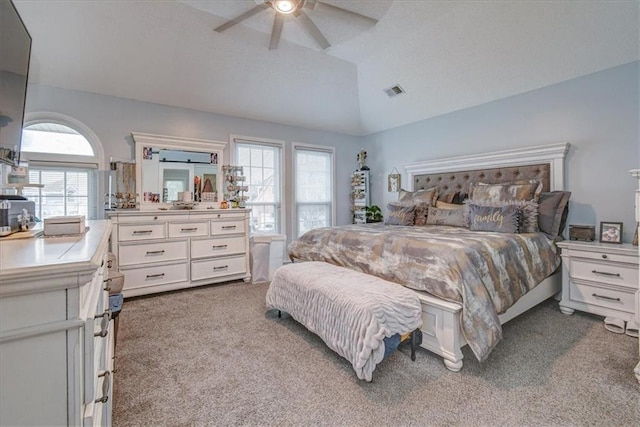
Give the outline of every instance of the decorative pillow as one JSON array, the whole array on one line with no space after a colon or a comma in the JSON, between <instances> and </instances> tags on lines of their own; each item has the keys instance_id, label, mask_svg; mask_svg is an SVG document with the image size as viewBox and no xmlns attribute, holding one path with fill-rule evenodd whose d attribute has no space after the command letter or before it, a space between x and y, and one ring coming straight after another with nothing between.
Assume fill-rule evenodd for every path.
<instances>
[{"instance_id":1,"label":"decorative pillow","mask_svg":"<svg viewBox=\"0 0 640 427\"><path fill-rule=\"evenodd\" d=\"M446 203L452 203L454 198L457 193L453 192L448 192L450 193L439 194L437 198L437 203L438 201Z\"/></svg>"},{"instance_id":2,"label":"decorative pillow","mask_svg":"<svg viewBox=\"0 0 640 427\"><path fill-rule=\"evenodd\" d=\"M479 206L497 207L510 206L515 206L518 210L519 217L518 228L518 233L535 233L540 231L538 225L538 205L535 201L515 200L507 200L509 201L491 202L479 202L467 201L466 204L470 204L472 203ZM467 218L467 222L469 222L469 218Z\"/></svg>"},{"instance_id":3,"label":"decorative pillow","mask_svg":"<svg viewBox=\"0 0 640 427\"><path fill-rule=\"evenodd\" d=\"M415 206L405 206L397 204L389 203L387 207L388 212L385 220L385 224L395 225L414 226Z\"/></svg>"},{"instance_id":4,"label":"decorative pillow","mask_svg":"<svg viewBox=\"0 0 640 427\"><path fill-rule=\"evenodd\" d=\"M474 202L495 202L509 200L533 200L537 201L536 196L537 191L541 185L537 180L533 182L521 184L494 184L470 183L470 199Z\"/></svg>"},{"instance_id":5,"label":"decorative pillow","mask_svg":"<svg viewBox=\"0 0 640 427\"><path fill-rule=\"evenodd\" d=\"M501 207L483 206L469 203L469 228L473 231L486 231L508 233L518 233L519 209L513 205L506 205Z\"/></svg>"},{"instance_id":6,"label":"decorative pillow","mask_svg":"<svg viewBox=\"0 0 640 427\"><path fill-rule=\"evenodd\" d=\"M427 221L428 210L429 204L425 203L416 203L412 201L402 202L399 201L391 203L398 206L410 207L414 207L415 213L414 221L413 225L418 226L423 226L427 224L426 219Z\"/></svg>"},{"instance_id":7,"label":"decorative pillow","mask_svg":"<svg viewBox=\"0 0 640 427\"><path fill-rule=\"evenodd\" d=\"M400 190L398 200L400 202L413 202L414 204L425 203L430 205L434 205L437 199L438 193L437 186L429 189L420 190L413 192L402 189Z\"/></svg>"},{"instance_id":8,"label":"decorative pillow","mask_svg":"<svg viewBox=\"0 0 640 427\"><path fill-rule=\"evenodd\" d=\"M568 213L568 204L571 192L565 191L552 191L554 192L541 193L539 201L539 207L538 222L539 230L545 234L550 239L555 240L562 235L566 224L566 220Z\"/></svg>"},{"instance_id":9,"label":"decorative pillow","mask_svg":"<svg viewBox=\"0 0 640 427\"><path fill-rule=\"evenodd\" d=\"M436 201L436 205L435 207L442 209L464 209L464 205L460 204L447 203L440 201Z\"/></svg>"},{"instance_id":10,"label":"decorative pillow","mask_svg":"<svg viewBox=\"0 0 640 427\"><path fill-rule=\"evenodd\" d=\"M468 227L465 212L464 206L460 205L460 208L452 209L433 207L432 206L428 208L427 224L434 225L445 225L459 227Z\"/></svg>"}]
</instances>

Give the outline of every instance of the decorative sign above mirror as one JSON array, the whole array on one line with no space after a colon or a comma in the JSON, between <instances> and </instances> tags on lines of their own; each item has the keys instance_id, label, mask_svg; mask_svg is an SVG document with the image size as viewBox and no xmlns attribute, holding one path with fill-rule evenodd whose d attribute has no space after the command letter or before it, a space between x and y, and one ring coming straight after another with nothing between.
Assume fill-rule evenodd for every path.
<instances>
[{"instance_id":1,"label":"decorative sign above mirror","mask_svg":"<svg viewBox=\"0 0 640 427\"><path fill-rule=\"evenodd\" d=\"M222 142L139 133L131 133L136 144L137 186L142 196L141 209L174 208L193 208L201 203L206 207L217 207L221 200L223 184L221 163L226 142Z\"/></svg>"}]
</instances>

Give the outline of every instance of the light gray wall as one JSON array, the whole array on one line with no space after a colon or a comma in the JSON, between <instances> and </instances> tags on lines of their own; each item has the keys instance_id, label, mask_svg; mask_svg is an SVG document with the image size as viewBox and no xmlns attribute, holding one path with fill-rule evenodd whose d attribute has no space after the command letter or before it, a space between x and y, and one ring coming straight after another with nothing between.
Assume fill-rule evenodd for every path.
<instances>
[{"instance_id":1,"label":"light gray wall","mask_svg":"<svg viewBox=\"0 0 640 427\"><path fill-rule=\"evenodd\" d=\"M372 193L374 202L384 208L388 202L396 199L398 193L388 193L386 189L386 177L395 165L403 175L403 185L407 185L403 165L412 162L512 148L563 142L571 143L566 165L566 188L572 192L568 224L595 224L598 228L600 221L624 222L624 242L630 242L635 229L634 212L634 192L639 183L627 171L640 167L640 98L639 93L640 63L636 62L616 67L522 94L371 135L366 138L368 155L373 177Z\"/></svg>"},{"instance_id":2,"label":"light gray wall","mask_svg":"<svg viewBox=\"0 0 640 427\"><path fill-rule=\"evenodd\" d=\"M290 168L292 164L291 148L292 142L297 142L335 147L336 156L337 224L345 224L351 221L349 205L349 177L356 164L355 157L361 146L362 138L334 133L317 131L254 120L178 108L108 96L44 86L30 85L28 89L26 108L26 115L47 112L52 112L64 115L81 122L95 133L104 148L105 162L101 168L106 169L110 158L117 160L131 160L135 158L133 142L130 135L131 131L229 142L229 134L281 140L286 141L286 163ZM293 212L292 187L292 178L289 172L285 181L286 212ZM293 233L289 226L286 233L289 238ZM230 157L225 153L225 162Z\"/></svg>"}]
</instances>

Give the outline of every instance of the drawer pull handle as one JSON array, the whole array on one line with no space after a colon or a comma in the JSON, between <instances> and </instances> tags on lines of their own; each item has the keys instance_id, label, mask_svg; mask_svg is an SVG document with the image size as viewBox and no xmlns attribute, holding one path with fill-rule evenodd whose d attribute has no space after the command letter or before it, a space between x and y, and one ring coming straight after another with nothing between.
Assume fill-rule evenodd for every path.
<instances>
[{"instance_id":1,"label":"drawer pull handle","mask_svg":"<svg viewBox=\"0 0 640 427\"><path fill-rule=\"evenodd\" d=\"M620 301L620 299L619 297L617 298L601 295L599 295L595 293L593 293L592 296L598 298L600 298L613 301Z\"/></svg>"},{"instance_id":2,"label":"drawer pull handle","mask_svg":"<svg viewBox=\"0 0 640 427\"><path fill-rule=\"evenodd\" d=\"M163 254L166 252L163 250L159 250L155 251L147 251L146 254L149 255L154 255Z\"/></svg>"},{"instance_id":3,"label":"drawer pull handle","mask_svg":"<svg viewBox=\"0 0 640 427\"><path fill-rule=\"evenodd\" d=\"M103 291L109 292L111 291L111 287L109 286L112 280L112 278L108 278L108 279L103 280L103 283L105 283L108 285L103 288L105 290Z\"/></svg>"},{"instance_id":4,"label":"drawer pull handle","mask_svg":"<svg viewBox=\"0 0 640 427\"><path fill-rule=\"evenodd\" d=\"M214 245L213 244L212 249L224 249L228 247L228 245L226 244L222 245Z\"/></svg>"},{"instance_id":5,"label":"drawer pull handle","mask_svg":"<svg viewBox=\"0 0 640 427\"><path fill-rule=\"evenodd\" d=\"M224 265L226 266L213 267L214 272L216 270L220 270L227 269L228 267L228 265Z\"/></svg>"},{"instance_id":6,"label":"drawer pull handle","mask_svg":"<svg viewBox=\"0 0 640 427\"><path fill-rule=\"evenodd\" d=\"M606 254L602 254L602 258L605 259L609 258L608 257Z\"/></svg>"},{"instance_id":7,"label":"drawer pull handle","mask_svg":"<svg viewBox=\"0 0 640 427\"><path fill-rule=\"evenodd\" d=\"M147 279L154 278L161 278L165 276L164 272L159 274L147 275L146 277Z\"/></svg>"},{"instance_id":8,"label":"drawer pull handle","mask_svg":"<svg viewBox=\"0 0 640 427\"><path fill-rule=\"evenodd\" d=\"M231 230L236 229L236 226L234 225L232 226L221 226L222 230Z\"/></svg>"},{"instance_id":9,"label":"drawer pull handle","mask_svg":"<svg viewBox=\"0 0 640 427\"><path fill-rule=\"evenodd\" d=\"M181 231L183 232L187 232L196 231L199 229L196 227L193 227L189 228L182 228Z\"/></svg>"},{"instance_id":10,"label":"drawer pull handle","mask_svg":"<svg viewBox=\"0 0 640 427\"><path fill-rule=\"evenodd\" d=\"M110 319L112 313L110 308L108 308L101 314L97 315L94 317L95 319L102 318L106 316Z\"/></svg>"},{"instance_id":11,"label":"drawer pull handle","mask_svg":"<svg viewBox=\"0 0 640 427\"><path fill-rule=\"evenodd\" d=\"M135 230L134 232L133 230L133 235L142 234L149 234L153 232L153 230Z\"/></svg>"},{"instance_id":12,"label":"drawer pull handle","mask_svg":"<svg viewBox=\"0 0 640 427\"><path fill-rule=\"evenodd\" d=\"M111 311L110 309L102 315L99 317L102 317L101 326L101 330L99 333L95 333L93 337L99 337L104 338L108 335L108 331L109 323L111 319Z\"/></svg>"},{"instance_id":13,"label":"drawer pull handle","mask_svg":"<svg viewBox=\"0 0 640 427\"><path fill-rule=\"evenodd\" d=\"M102 386L102 390L103 396L100 398L95 400L95 403L105 403L107 402L109 398L110 380L111 373L109 371L105 371L105 372L97 376L100 377L104 377L103 383Z\"/></svg>"},{"instance_id":14,"label":"drawer pull handle","mask_svg":"<svg viewBox=\"0 0 640 427\"><path fill-rule=\"evenodd\" d=\"M595 274L607 275L608 276L619 277L621 276L620 273L613 273L605 272L594 270L592 270L592 273Z\"/></svg>"}]
</instances>

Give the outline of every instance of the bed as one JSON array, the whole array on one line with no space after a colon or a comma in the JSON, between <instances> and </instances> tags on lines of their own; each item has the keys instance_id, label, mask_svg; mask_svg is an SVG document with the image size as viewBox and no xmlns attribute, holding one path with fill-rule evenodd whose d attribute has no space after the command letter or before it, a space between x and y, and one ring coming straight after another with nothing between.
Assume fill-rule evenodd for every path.
<instances>
[{"instance_id":1,"label":"bed","mask_svg":"<svg viewBox=\"0 0 640 427\"><path fill-rule=\"evenodd\" d=\"M365 224L311 230L289 245L289 256L294 261L324 261L380 277L415 290L422 304L422 347L443 357L448 370L457 371L463 367L461 348L468 343L478 360L484 361L503 335L500 325L561 291L561 279L558 269L560 262L559 252L553 241L541 233L510 234L472 231L462 228L434 225L420 227L377 224ZM564 189L564 160L570 144L563 143L409 164L405 166L412 191L437 187L440 194L467 192L470 183L481 182L492 184L528 180L541 181L543 192Z\"/></svg>"}]
</instances>

